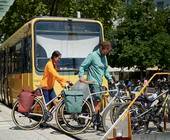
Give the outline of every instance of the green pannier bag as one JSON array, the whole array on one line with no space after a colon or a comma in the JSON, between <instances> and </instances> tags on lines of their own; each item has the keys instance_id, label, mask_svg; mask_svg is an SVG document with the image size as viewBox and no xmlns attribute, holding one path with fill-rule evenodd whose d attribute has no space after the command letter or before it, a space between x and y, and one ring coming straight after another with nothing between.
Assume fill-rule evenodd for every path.
<instances>
[{"instance_id":1,"label":"green pannier bag","mask_svg":"<svg viewBox=\"0 0 170 140\"><path fill-rule=\"evenodd\" d=\"M74 91L70 90L65 90L64 93L64 100L66 108L66 111L69 113L81 113L82 109L83 99L83 93L81 91L77 91L73 90Z\"/></svg>"}]
</instances>

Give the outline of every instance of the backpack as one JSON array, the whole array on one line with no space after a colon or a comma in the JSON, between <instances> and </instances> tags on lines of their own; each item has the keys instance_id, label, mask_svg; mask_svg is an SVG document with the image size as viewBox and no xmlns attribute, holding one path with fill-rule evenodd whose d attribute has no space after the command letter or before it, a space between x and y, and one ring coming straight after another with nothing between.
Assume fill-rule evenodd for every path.
<instances>
[{"instance_id":1,"label":"backpack","mask_svg":"<svg viewBox=\"0 0 170 140\"><path fill-rule=\"evenodd\" d=\"M29 91L24 91L24 90L19 94L18 98L19 96L18 101L19 101L18 112L25 113L29 112L32 106L34 101L34 97L35 97L33 93Z\"/></svg>"}]
</instances>

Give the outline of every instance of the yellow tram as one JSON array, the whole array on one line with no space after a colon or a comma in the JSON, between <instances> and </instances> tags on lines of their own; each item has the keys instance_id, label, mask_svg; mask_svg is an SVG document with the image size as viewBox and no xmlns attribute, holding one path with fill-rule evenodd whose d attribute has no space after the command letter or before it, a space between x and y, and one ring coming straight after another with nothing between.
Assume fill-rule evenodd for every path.
<instances>
[{"instance_id":1,"label":"yellow tram","mask_svg":"<svg viewBox=\"0 0 170 140\"><path fill-rule=\"evenodd\" d=\"M0 101L1 101L8 105L12 105L15 100L17 96L21 91L23 89L35 90L39 86L41 78L43 73L44 67L51 55L54 50L59 50L62 54L62 58L59 66L60 68L60 74L64 76L69 80L75 83L78 79L77 73L80 65L86 56L91 52L98 47L100 41L104 40L103 29L102 25L99 21L86 19L75 18L43 17L39 17L33 19L24 25L18 30L8 39L0 46L0 57L1 55L0 64ZM56 93L60 93L61 89L60 85L56 83L55 90L57 90Z\"/></svg>"}]
</instances>

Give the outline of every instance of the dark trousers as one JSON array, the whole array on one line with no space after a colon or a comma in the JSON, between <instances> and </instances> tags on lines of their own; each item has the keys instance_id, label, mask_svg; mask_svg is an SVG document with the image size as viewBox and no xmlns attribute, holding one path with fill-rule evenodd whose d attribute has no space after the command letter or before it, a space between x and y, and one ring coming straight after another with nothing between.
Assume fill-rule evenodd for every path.
<instances>
[{"instance_id":1,"label":"dark trousers","mask_svg":"<svg viewBox=\"0 0 170 140\"><path fill-rule=\"evenodd\" d=\"M46 89L42 89L45 100L46 103L50 102L52 99L56 97L56 95L53 89L48 90Z\"/></svg>"}]
</instances>

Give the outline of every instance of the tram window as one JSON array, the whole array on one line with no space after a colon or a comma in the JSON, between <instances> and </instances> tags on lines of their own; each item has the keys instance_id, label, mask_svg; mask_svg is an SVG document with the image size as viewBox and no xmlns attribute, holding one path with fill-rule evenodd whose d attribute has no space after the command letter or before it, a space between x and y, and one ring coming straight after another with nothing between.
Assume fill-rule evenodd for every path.
<instances>
[{"instance_id":1,"label":"tram window","mask_svg":"<svg viewBox=\"0 0 170 140\"><path fill-rule=\"evenodd\" d=\"M22 61L23 63L21 52L22 52L21 47L21 42L20 42L16 44L15 47L14 60L14 72L22 72L23 66L22 65Z\"/></svg>"},{"instance_id":2,"label":"tram window","mask_svg":"<svg viewBox=\"0 0 170 140\"><path fill-rule=\"evenodd\" d=\"M16 67L15 64L16 66L16 61L15 50L15 46L13 46L12 49L13 50L12 53L12 72L13 74L16 70L15 71Z\"/></svg>"},{"instance_id":3,"label":"tram window","mask_svg":"<svg viewBox=\"0 0 170 140\"><path fill-rule=\"evenodd\" d=\"M7 48L6 53L6 60L7 66L6 64L7 68L7 71L6 69L7 73L10 73L10 61L9 63L10 59L9 56L10 58L9 53L9 48Z\"/></svg>"},{"instance_id":4,"label":"tram window","mask_svg":"<svg viewBox=\"0 0 170 140\"><path fill-rule=\"evenodd\" d=\"M8 69L8 73L12 73L25 72L30 72L31 70L31 38L28 38L24 39L25 40L19 42L15 45L9 48L8 52L8 56L6 56L6 59L5 59L7 63Z\"/></svg>"},{"instance_id":5,"label":"tram window","mask_svg":"<svg viewBox=\"0 0 170 140\"><path fill-rule=\"evenodd\" d=\"M10 61L10 73L13 73L14 71L14 58L15 48L14 47L10 47L9 53Z\"/></svg>"},{"instance_id":6,"label":"tram window","mask_svg":"<svg viewBox=\"0 0 170 140\"><path fill-rule=\"evenodd\" d=\"M27 38L25 38L22 45L23 49L22 55L23 57L23 72L31 72L31 63L32 65L31 60L31 38L29 37Z\"/></svg>"},{"instance_id":7,"label":"tram window","mask_svg":"<svg viewBox=\"0 0 170 140\"><path fill-rule=\"evenodd\" d=\"M5 71L5 51L3 51L2 66L3 75L4 77Z\"/></svg>"},{"instance_id":8,"label":"tram window","mask_svg":"<svg viewBox=\"0 0 170 140\"><path fill-rule=\"evenodd\" d=\"M14 56L15 52L15 46L14 46L10 48L10 52L11 62L11 73L15 72L14 71L14 67L15 59L15 54Z\"/></svg>"},{"instance_id":9,"label":"tram window","mask_svg":"<svg viewBox=\"0 0 170 140\"><path fill-rule=\"evenodd\" d=\"M39 71L43 71L45 66L49 59L47 56L47 53L45 49L39 44L37 44L36 51L36 55L35 53L36 57L36 67L37 67Z\"/></svg>"},{"instance_id":10,"label":"tram window","mask_svg":"<svg viewBox=\"0 0 170 140\"><path fill-rule=\"evenodd\" d=\"M12 73L12 53L11 50L12 52L11 48L9 48L8 53L8 73Z\"/></svg>"},{"instance_id":11,"label":"tram window","mask_svg":"<svg viewBox=\"0 0 170 140\"><path fill-rule=\"evenodd\" d=\"M84 59L85 58L62 58L60 62L59 61L59 66L57 66L61 69L59 70L72 70L79 69L80 66Z\"/></svg>"}]
</instances>

